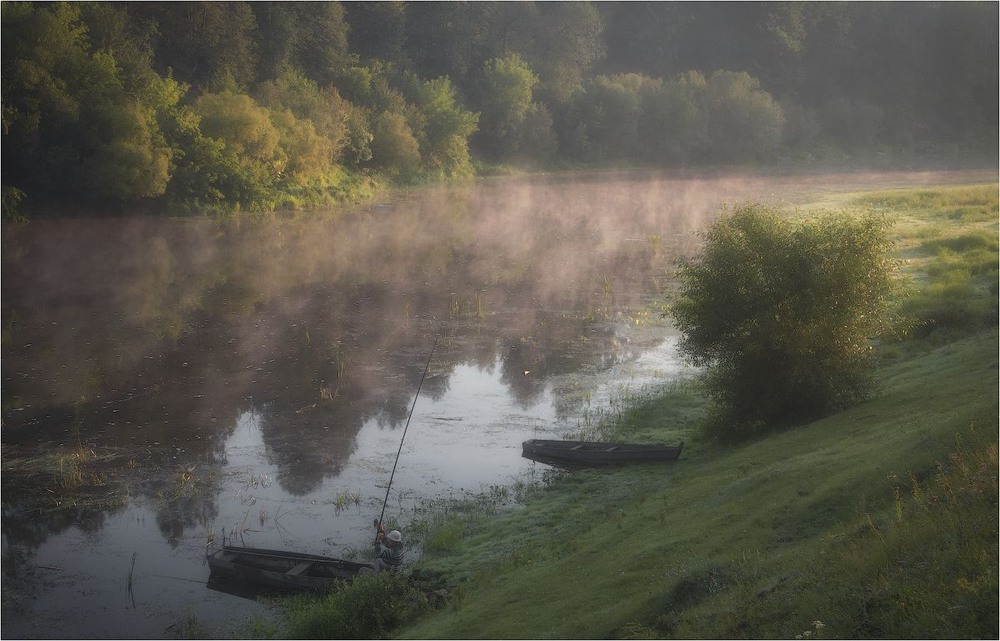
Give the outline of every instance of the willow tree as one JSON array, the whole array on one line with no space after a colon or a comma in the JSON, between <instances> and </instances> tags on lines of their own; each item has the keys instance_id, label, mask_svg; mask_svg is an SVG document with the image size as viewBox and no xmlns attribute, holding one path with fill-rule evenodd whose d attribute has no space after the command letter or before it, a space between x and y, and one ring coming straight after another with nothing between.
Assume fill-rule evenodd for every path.
<instances>
[{"instance_id":1,"label":"willow tree","mask_svg":"<svg viewBox=\"0 0 1000 641\"><path fill-rule=\"evenodd\" d=\"M715 425L720 435L744 434L813 418L862 399L872 390L874 363L871 340L883 327L886 305L891 290L893 263L886 219L873 215L833 215L799 223L791 222L775 210L747 204L727 213L706 231L702 256L681 263L679 270L680 292L671 309L682 335L681 350L693 362L707 367L708 386L717 408Z\"/></svg>"}]
</instances>

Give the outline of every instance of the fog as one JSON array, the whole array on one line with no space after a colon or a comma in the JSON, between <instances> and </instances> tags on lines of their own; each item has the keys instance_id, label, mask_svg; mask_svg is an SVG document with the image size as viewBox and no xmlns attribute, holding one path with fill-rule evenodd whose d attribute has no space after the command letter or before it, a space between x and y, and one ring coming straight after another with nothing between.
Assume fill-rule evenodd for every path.
<instances>
[{"instance_id":1,"label":"fog","mask_svg":"<svg viewBox=\"0 0 1000 641\"><path fill-rule=\"evenodd\" d=\"M683 370L663 308L676 258L697 253L700 231L728 205L749 200L793 205L824 197L835 203L854 190L946 183L958 175L943 172L819 175L694 175L647 172L604 172L484 180L395 193L388 201L342 210L226 220L203 218L64 218L5 227L3 259L3 368L4 536L15 549L66 564L81 535L99 552L120 545L129 528L152 529L141 548L147 557L172 556L194 581L200 574L198 551L207 533L240 528L254 543L336 554L367 539L372 512L377 513L410 406L432 343L438 341L390 501L394 518L406 520L416 502L502 483L533 470L518 454L523 437L577 433L591 427L588 416L623 387L660 384ZM10 475L8 465L56 452L90 452L107 461L96 494L125 497L109 504L37 475ZM357 496L356 507L342 514L333 496L346 491ZM251 508L261 522L246 534ZM52 509L54 500L76 507Z\"/></svg>"}]
</instances>

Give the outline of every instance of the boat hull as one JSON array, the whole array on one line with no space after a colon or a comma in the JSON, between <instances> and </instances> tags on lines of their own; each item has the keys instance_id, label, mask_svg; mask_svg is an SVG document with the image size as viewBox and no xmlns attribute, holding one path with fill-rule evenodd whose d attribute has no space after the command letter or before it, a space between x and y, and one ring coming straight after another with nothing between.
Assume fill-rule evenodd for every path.
<instances>
[{"instance_id":1,"label":"boat hull","mask_svg":"<svg viewBox=\"0 0 1000 641\"><path fill-rule=\"evenodd\" d=\"M233 546L225 546L207 557L212 574L272 589L287 592L303 591L324 592L352 579L359 574L368 571L374 572L375 568L370 564L314 555L283 551Z\"/></svg>"},{"instance_id":2,"label":"boat hull","mask_svg":"<svg viewBox=\"0 0 1000 641\"><path fill-rule=\"evenodd\" d=\"M598 465L643 462L670 462L678 459L683 448L683 443L677 446L672 446L657 444L636 444L530 439L522 443L522 455L527 458L550 464L568 463L573 464Z\"/></svg>"}]
</instances>

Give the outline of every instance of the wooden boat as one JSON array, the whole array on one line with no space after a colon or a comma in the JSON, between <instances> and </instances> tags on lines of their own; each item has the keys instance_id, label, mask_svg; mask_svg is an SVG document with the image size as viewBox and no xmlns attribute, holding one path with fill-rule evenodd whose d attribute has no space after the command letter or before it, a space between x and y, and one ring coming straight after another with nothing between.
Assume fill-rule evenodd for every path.
<instances>
[{"instance_id":1,"label":"wooden boat","mask_svg":"<svg viewBox=\"0 0 1000 641\"><path fill-rule=\"evenodd\" d=\"M226 545L206 558L213 574L282 591L327 591L341 583L350 581L359 574L368 571L374 572L375 568L370 564L302 553Z\"/></svg>"},{"instance_id":2,"label":"wooden boat","mask_svg":"<svg viewBox=\"0 0 1000 641\"><path fill-rule=\"evenodd\" d=\"M522 455L527 458L551 464L567 463L571 464L596 465L636 462L657 462L676 461L679 457L684 444L670 446L662 444L636 444L556 440L530 439L522 443Z\"/></svg>"}]
</instances>

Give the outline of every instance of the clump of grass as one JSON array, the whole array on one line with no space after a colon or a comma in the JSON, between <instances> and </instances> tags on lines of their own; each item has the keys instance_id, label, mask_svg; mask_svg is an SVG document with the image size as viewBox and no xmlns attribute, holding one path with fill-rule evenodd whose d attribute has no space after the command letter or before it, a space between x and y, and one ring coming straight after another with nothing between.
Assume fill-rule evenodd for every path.
<instances>
[{"instance_id":1,"label":"clump of grass","mask_svg":"<svg viewBox=\"0 0 1000 641\"><path fill-rule=\"evenodd\" d=\"M853 200L852 204L863 207L881 208L910 213L914 212L929 211L938 212L943 210L949 218L969 218L996 219L997 209L996 201L997 197L995 184L927 189L906 189L892 190L863 194Z\"/></svg>"},{"instance_id":2,"label":"clump of grass","mask_svg":"<svg viewBox=\"0 0 1000 641\"><path fill-rule=\"evenodd\" d=\"M357 577L351 583L322 597L298 596L283 601L288 620L288 638L313 639L370 639L385 638L391 630L429 610L428 601L424 593L410 585L407 577L387 572L380 572Z\"/></svg>"},{"instance_id":3,"label":"clump of grass","mask_svg":"<svg viewBox=\"0 0 1000 641\"><path fill-rule=\"evenodd\" d=\"M335 512L339 514L351 505L360 506L361 497L360 492L356 491L345 490L337 493L334 498L334 504Z\"/></svg>"},{"instance_id":4,"label":"clump of grass","mask_svg":"<svg viewBox=\"0 0 1000 641\"><path fill-rule=\"evenodd\" d=\"M996 252L998 248L997 236L985 230L977 230L952 237L936 238L923 242L920 247L921 251L929 255L937 254L943 250L956 253L963 253L975 250L985 250L989 252Z\"/></svg>"},{"instance_id":5,"label":"clump of grass","mask_svg":"<svg viewBox=\"0 0 1000 641\"><path fill-rule=\"evenodd\" d=\"M895 328L896 337L904 339L930 339L932 345L958 339L998 325L998 269L1000 254L996 227L998 198L995 185L972 187L894 192L873 195L858 199L860 204L881 203L895 211L902 220L896 230L900 237L901 255L907 256L906 269L907 280L900 290L899 315Z\"/></svg>"},{"instance_id":6,"label":"clump of grass","mask_svg":"<svg viewBox=\"0 0 1000 641\"><path fill-rule=\"evenodd\" d=\"M93 448L80 445L78 448L17 456L5 457L2 466L4 478L4 503L19 503L41 511L68 509L113 508L121 505L128 499L129 491L122 469L127 456L122 450L113 448Z\"/></svg>"},{"instance_id":7,"label":"clump of grass","mask_svg":"<svg viewBox=\"0 0 1000 641\"><path fill-rule=\"evenodd\" d=\"M465 299L454 294L452 296L449 308L450 319L457 320L467 319L482 322L488 314L482 292L477 292L475 296L475 300Z\"/></svg>"},{"instance_id":8,"label":"clump of grass","mask_svg":"<svg viewBox=\"0 0 1000 641\"><path fill-rule=\"evenodd\" d=\"M465 532L465 527L461 519L452 515L440 522L436 527L431 530L424 543L423 547L425 551L432 553L453 552L457 550Z\"/></svg>"}]
</instances>

